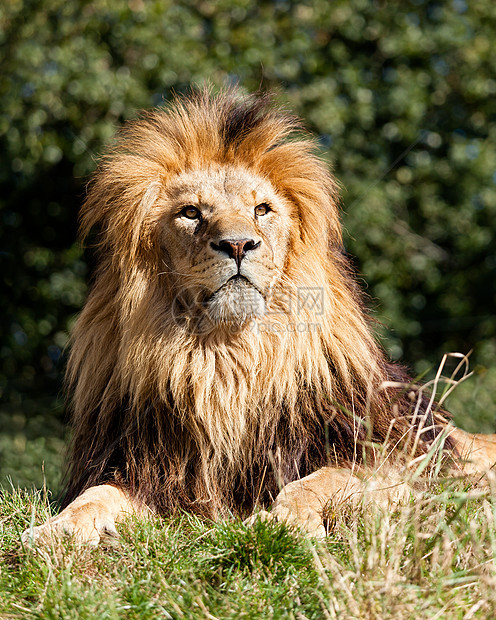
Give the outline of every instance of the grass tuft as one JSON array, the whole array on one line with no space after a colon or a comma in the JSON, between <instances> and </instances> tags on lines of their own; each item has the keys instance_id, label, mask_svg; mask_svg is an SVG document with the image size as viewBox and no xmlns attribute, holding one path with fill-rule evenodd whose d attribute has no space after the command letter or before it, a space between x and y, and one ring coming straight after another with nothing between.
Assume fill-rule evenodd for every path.
<instances>
[{"instance_id":1,"label":"grass tuft","mask_svg":"<svg viewBox=\"0 0 496 620\"><path fill-rule=\"evenodd\" d=\"M467 480L440 480L418 487L409 502L394 512L368 506L348 507L334 515L333 528L327 541L318 544L282 524L258 521L250 528L234 518L216 524L185 514L175 519L130 520L121 526L119 542L94 549L76 546L70 541L58 548L22 549L19 534L29 525L33 514L37 525L53 512L47 495L7 489L0 494L0 618L160 618L375 618L379 619L448 618L496 618L496 505L490 489L472 486Z\"/></svg>"},{"instance_id":2,"label":"grass tuft","mask_svg":"<svg viewBox=\"0 0 496 620\"><path fill-rule=\"evenodd\" d=\"M208 536L203 539L202 546L204 554L198 566L205 570L205 576L217 574L221 577L228 577L235 573L239 573L245 576L254 573L277 579L283 578L290 572L304 571L313 563L307 540L295 531L284 524L256 520L252 527L238 521L230 522L224 522L214 526Z\"/></svg>"}]
</instances>

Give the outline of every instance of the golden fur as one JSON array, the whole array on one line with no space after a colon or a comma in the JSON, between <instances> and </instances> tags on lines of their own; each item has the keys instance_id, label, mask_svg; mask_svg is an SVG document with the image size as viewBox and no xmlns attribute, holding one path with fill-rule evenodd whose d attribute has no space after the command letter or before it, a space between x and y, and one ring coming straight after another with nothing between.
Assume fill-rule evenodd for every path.
<instances>
[{"instance_id":1,"label":"golden fur","mask_svg":"<svg viewBox=\"0 0 496 620\"><path fill-rule=\"evenodd\" d=\"M67 382L73 393L73 440L66 504L76 499L86 505L104 489L118 488L124 507L129 500L163 514L181 507L214 517L225 512L250 513L257 502L268 505L283 486L294 495L294 481L308 476L332 486L330 464L342 466L361 459L374 443L390 442L397 452L408 443L411 424L422 430L415 451L422 454L446 423L421 395L413 401L404 389L384 387L385 382L409 383L402 369L387 362L373 336L342 247L336 182L314 152L314 145L293 117L273 107L267 97L243 97L231 90L214 97L205 90L127 124L97 170L82 211L81 228L83 238L97 228L98 267L88 300L74 330ZM249 236L250 248L234 276L235 263L226 253L224 239ZM185 204L203 210L197 220L184 213ZM320 296L318 305L302 301L301 293ZM253 217L252 210L269 205L268 213ZM453 439L447 438L446 447L454 449ZM253 306L246 306L246 297L253 297Z\"/></svg>"}]
</instances>

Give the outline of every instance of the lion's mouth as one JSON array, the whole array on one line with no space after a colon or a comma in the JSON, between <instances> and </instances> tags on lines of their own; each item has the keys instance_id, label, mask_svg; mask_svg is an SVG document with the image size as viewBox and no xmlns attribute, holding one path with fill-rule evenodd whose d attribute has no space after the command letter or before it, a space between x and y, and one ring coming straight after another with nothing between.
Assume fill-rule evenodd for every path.
<instances>
[{"instance_id":1,"label":"lion's mouth","mask_svg":"<svg viewBox=\"0 0 496 620\"><path fill-rule=\"evenodd\" d=\"M264 296L254 284L243 275L237 274L228 279L208 300L208 313L211 319L217 323L235 323L240 325L253 318L261 317L265 312L265 303Z\"/></svg>"},{"instance_id":2,"label":"lion's mouth","mask_svg":"<svg viewBox=\"0 0 496 620\"><path fill-rule=\"evenodd\" d=\"M234 275L229 278L216 290L205 298L205 303L209 303L214 297L226 287L230 286L231 287L238 288L241 292L246 286L250 287L254 289L263 297L265 296L256 285L250 280L245 276L238 273Z\"/></svg>"}]
</instances>

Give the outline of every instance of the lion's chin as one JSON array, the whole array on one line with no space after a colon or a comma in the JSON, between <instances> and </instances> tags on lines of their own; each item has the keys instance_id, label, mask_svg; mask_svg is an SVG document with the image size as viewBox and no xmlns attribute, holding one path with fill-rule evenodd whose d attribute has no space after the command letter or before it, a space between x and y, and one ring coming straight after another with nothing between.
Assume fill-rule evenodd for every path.
<instances>
[{"instance_id":1,"label":"lion's chin","mask_svg":"<svg viewBox=\"0 0 496 620\"><path fill-rule=\"evenodd\" d=\"M265 302L264 298L257 288L245 278L241 276L233 277L217 291L210 299L208 303L208 314L211 321L216 324L229 324L235 326L241 327L252 319L261 318L265 313Z\"/></svg>"}]
</instances>

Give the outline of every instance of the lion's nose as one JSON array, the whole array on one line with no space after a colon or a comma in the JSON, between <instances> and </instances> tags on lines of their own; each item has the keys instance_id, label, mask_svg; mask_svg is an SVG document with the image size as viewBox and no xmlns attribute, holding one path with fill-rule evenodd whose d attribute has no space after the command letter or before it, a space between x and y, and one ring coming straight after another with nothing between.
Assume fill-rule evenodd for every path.
<instances>
[{"instance_id":1,"label":"lion's nose","mask_svg":"<svg viewBox=\"0 0 496 620\"><path fill-rule=\"evenodd\" d=\"M242 260L248 252L259 247L262 241L255 242L253 239L223 239L225 240L220 240L218 244L211 241L211 246L214 250L222 252L228 255L229 257L234 259L239 269Z\"/></svg>"}]
</instances>

